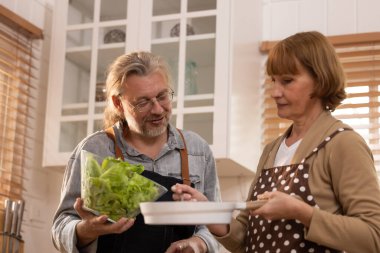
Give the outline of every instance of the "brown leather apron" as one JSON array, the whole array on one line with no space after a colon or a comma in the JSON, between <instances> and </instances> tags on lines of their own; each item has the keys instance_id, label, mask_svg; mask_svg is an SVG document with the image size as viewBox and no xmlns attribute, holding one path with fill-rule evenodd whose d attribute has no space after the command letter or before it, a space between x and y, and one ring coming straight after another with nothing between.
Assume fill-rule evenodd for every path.
<instances>
[{"instance_id":1,"label":"brown leather apron","mask_svg":"<svg viewBox=\"0 0 380 253\"><path fill-rule=\"evenodd\" d=\"M302 252L326 253L341 252L336 250L319 245L304 238L304 225L297 220L287 220L283 219L274 221L269 221L257 215L253 216L249 215L248 220L248 228L246 236L246 243L245 252L253 253L276 252L287 252L291 253ZM261 194L267 191L273 191L277 190L292 195L297 195L310 205L318 208L311 193L308 183L310 165L306 161L321 149L337 134L345 130L353 130L349 129L340 128L327 138L320 144L307 156L299 164L295 164L263 169L258 179L250 197L251 200L257 200L257 195Z\"/></svg>"},{"instance_id":2,"label":"brown leather apron","mask_svg":"<svg viewBox=\"0 0 380 253\"><path fill-rule=\"evenodd\" d=\"M145 225L143 217L140 213L136 218L134 225L129 229L121 234L110 234L98 237L98 242L97 253L135 253L139 252L148 253L160 253L165 252L172 242L191 237L194 234L195 226L159 225ZM184 149L180 149L181 160L182 180L173 177L163 176L157 173L150 171L143 171L142 175L166 187L169 191L156 201L173 201L170 188L177 183L183 183L194 187L190 180L189 173L187 150L185 140L180 130L178 130L183 141L184 145ZM114 130L112 127L105 130L109 138L113 140L115 145L115 153L117 158L124 159L121 149L116 142Z\"/></svg>"}]
</instances>

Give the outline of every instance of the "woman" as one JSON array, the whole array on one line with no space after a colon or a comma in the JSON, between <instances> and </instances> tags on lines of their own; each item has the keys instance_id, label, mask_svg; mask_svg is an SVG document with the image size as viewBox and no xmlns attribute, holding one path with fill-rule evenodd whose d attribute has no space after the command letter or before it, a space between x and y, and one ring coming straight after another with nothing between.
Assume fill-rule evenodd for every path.
<instances>
[{"instance_id":1,"label":"woman","mask_svg":"<svg viewBox=\"0 0 380 253\"><path fill-rule=\"evenodd\" d=\"M333 117L331 113L345 98L345 79L342 67L332 46L324 36L317 32L302 32L289 37L278 43L270 52L267 63L267 73L272 78L273 90L271 95L276 103L279 117L291 120L292 124L284 134L266 146L258 164L257 173L250 190L248 200L268 199L266 203L259 209L241 212L229 225L208 225L209 231L231 252L327 252L380 253L380 191L372 154L362 137L350 127ZM204 201L208 199L202 194L183 185L175 185L173 199L183 198Z\"/></svg>"}]
</instances>

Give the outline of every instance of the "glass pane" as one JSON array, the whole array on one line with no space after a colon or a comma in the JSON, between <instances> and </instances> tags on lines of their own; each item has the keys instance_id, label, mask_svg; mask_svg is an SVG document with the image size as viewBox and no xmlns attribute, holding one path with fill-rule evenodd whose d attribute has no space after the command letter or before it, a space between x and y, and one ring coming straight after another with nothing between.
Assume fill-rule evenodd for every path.
<instances>
[{"instance_id":1,"label":"glass pane","mask_svg":"<svg viewBox=\"0 0 380 253\"><path fill-rule=\"evenodd\" d=\"M109 48L107 49L100 49L98 53L98 57L97 76L97 81L100 82L104 82L106 78L106 72L110 64L116 60L116 58L124 54L124 48Z\"/></svg>"},{"instance_id":2,"label":"glass pane","mask_svg":"<svg viewBox=\"0 0 380 253\"><path fill-rule=\"evenodd\" d=\"M97 75L96 94L95 99L97 102L104 101L106 97L105 96L105 88L106 72L109 65L119 56L123 54L124 54L124 48L111 48L107 49L103 49L99 50L98 58Z\"/></svg>"},{"instance_id":3,"label":"glass pane","mask_svg":"<svg viewBox=\"0 0 380 253\"><path fill-rule=\"evenodd\" d=\"M195 97L194 100L191 96L186 98L185 97L185 101L184 106L187 107L196 107L209 106L213 106L214 104L213 96L210 96L210 98L203 98Z\"/></svg>"},{"instance_id":4,"label":"glass pane","mask_svg":"<svg viewBox=\"0 0 380 253\"><path fill-rule=\"evenodd\" d=\"M177 108L177 97L175 93L173 99L172 104L172 108L174 108L172 109Z\"/></svg>"},{"instance_id":5,"label":"glass pane","mask_svg":"<svg viewBox=\"0 0 380 253\"><path fill-rule=\"evenodd\" d=\"M127 13L128 1L126 0L103 0L101 1L101 5L100 12L101 10L100 17L100 21L118 20L127 18Z\"/></svg>"},{"instance_id":6,"label":"glass pane","mask_svg":"<svg viewBox=\"0 0 380 253\"><path fill-rule=\"evenodd\" d=\"M173 89L175 93L177 93L178 83L178 64L179 44L178 42L174 42L172 43L158 44L152 45L152 47L151 51L155 54L157 54L161 56L166 60L169 65L172 76Z\"/></svg>"},{"instance_id":7,"label":"glass pane","mask_svg":"<svg viewBox=\"0 0 380 253\"><path fill-rule=\"evenodd\" d=\"M95 105L95 114L101 114L103 116L104 111L106 104L105 102L97 102Z\"/></svg>"},{"instance_id":8,"label":"glass pane","mask_svg":"<svg viewBox=\"0 0 380 253\"><path fill-rule=\"evenodd\" d=\"M101 120L95 120L94 123L94 127L93 132L99 131L103 129L103 121Z\"/></svg>"},{"instance_id":9,"label":"glass pane","mask_svg":"<svg viewBox=\"0 0 380 253\"><path fill-rule=\"evenodd\" d=\"M99 29L99 45L117 43L121 43L120 45L121 47L125 47L126 33L126 26L117 26L115 27L104 27Z\"/></svg>"},{"instance_id":10,"label":"glass pane","mask_svg":"<svg viewBox=\"0 0 380 253\"><path fill-rule=\"evenodd\" d=\"M106 91L105 82L99 82L97 83L96 84L96 88L95 101L97 102L101 102L106 100Z\"/></svg>"},{"instance_id":11,"label":"glass pane","mask_svg":"<svg viewBox=\"0 0 380 253\"><path fill-rule=\"evenodd\" d=\"M193 131L197 133L205 139L209 144L213 144L213 113L198 113L196 114L188 114L184 115L184 122L183 127L185 130L189 130Z\"/></svg>"},{"instance_id":12,"label":"glass pane","mask_svg":"<svg viewBox=\"0 0 380 253\"><path fill-rule=\"evenodd\" d=\"M173 37L178 37L180 36L181 26L180 28L180 23L175 24L171 29L170 32L170 36ZM189 24L187 24L186 27L186 35L189 36L194 35L195 33L193 26L192 26Z\"/></svg>"},{"instance_id":13,"label":"glass pane","mask_svg":"<svg viewBox=\"0 0 380 253\"><path fill-rule=\"evenodd\" d=\"M179 20L177 19L175 20L170 20L153 22L152 25L152 39L165 38L174 37L178 37L176 27L177 23L179 26Z\"/></svg>"},{"instance_id":14,"label":"glass pane","mask_svg":"<svg viewBox=\"0 0 380 253\"><path fill-rule=\"evenodd\" d=\"M197 11L209 10L213 10L217 8L216 0L189 0L188 3L188 12Z\"/></svg>"},{"instance_id":15,"label":"glass pane","mask_svg":"<svg viewBox=\"0 0 380 253\"><path fill-rule=\"evenodd\" d=\"M62 110L61 114L62 116L75 115L81 115L88 114L88 107L86 103L85 105L81 107L82 106L76 106L75 108L71 106L63 107L62 106Z\"/></svg>"},{"instance_id":16,"label":"glass pane","mask_svg":"<svg viewBox=\"0 0 380 253\"><path fill-rule=\"evenodd\" d=\"M190 95L199 93L198 92L198 84L197 86L198 78L198 65L195 61L191 60L190 60L186 62L185 69L185 95Z\"/></svg>"},{"instance_id":17,"label":"glass pane","mask_svg":"<svg viewBox=\"0 0 380 253\"><path fill-rule=\"evenodd\" d=\"M181 1L179 0L153 0L153 16L163 15L180 13L180 7Z\"/></svg>"},{"instance_id":18,"label":"glass pane","mask_svg":"<svg viewBox=\"0 0 380 253\"><path fill-rule=\"evenodd\" d=\"M186 95L195 94L203 94L214 93L214 83L215 61L215 39L207 39L205 40L193 40L187 42L186 55L186 70L185 87Z\"/></svg>"},{"instance_id":19,"label":"glass pane","mask_svg":"<svg viewBox=\"0 0 380 253\"><path fill-rule=\"evenodd\" d=\"M63 99L63 105L68 104L75 103L88 102L89 92L90 71L91 59L91 51L83 51L81 52L66 53L65 67L64 74Z\"/></svg>"},{"instance_id":20,"label":"glass pane","mask_svg":"<svg viewBox=\"0 0 380 253\"><path fill-rule=\"evenodd\" d=\"M86 137L87 133L87 122L83 121L79 121L81 122L61 122L60 136L59 145L59 152L71 152L82 139Z\"/></svg>"},{"instance_id":21,"label":"glass pane","mask_svg":"<svg viewBox=\"0 0 380 253\"><path fill-rule=\"evenodd\" d=\"M173 115L172 116L170 120L170 122L175 128L176 126L176 115L171 114Z\"/></svg>"},{"instance_id":22,"label":"glass pane","mask_svg":"<svg viewBox=\"0 0 380 253\"><path fill-rule=\"evenodd\" d=\"M70 0L69 3L68 15L67 19L69 25L78 24L89 23L93 22L94 6L94 0Z\"/></svg>"},{"instance_id":23,"label":"glass pane","mask_svg":"<svg viewBox=\"0 0 380 253\"><path fill-rule=\"evenodd\" d=\"M197 34L204 34L215 33L216 31L216 17L214 16L206 16L208 17L193 18L189 18L187 21L187 26L188 28L187 35Z\"/></svg>"},{"instance_id":24,"label":"glass pane","mask_svg":"<svg viewBox=\"0 0 380 253\"><path fill-rule=\"evenodd\" d=\"M92 30L90 29L85 29L81 30L78 30L68 31L66 37L66 48L81 47L85 46L89 46L91 45L92 37Z\"/></svg>"}]
</instances>

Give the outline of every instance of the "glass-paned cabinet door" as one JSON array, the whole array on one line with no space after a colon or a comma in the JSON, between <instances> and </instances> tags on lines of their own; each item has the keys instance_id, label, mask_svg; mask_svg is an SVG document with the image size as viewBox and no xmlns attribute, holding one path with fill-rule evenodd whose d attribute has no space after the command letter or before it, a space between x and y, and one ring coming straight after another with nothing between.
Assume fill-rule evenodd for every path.
<instances>
[{"instance_id":1,"label":"glass-paned cabinet door","mask_svg":"<svg viewBox=\"0 0 380 253\"><path fill-rule=\"evenodd\" d=\"M171 121L177 127L195 131L212 145L219 146L222 139L215 136L226 136L219 130L227 128L219 126L225 123L226 89L228 82L228 61L222 60L228 53L228 41L229 0L59 0L54 6L55 11L53 32L54 52L50 59L53 66L49 75L49 92L46 122L47 131L45 136L44 163L48 165L65 165L69 155L82 139L103 127L102 121L105 104L105 84L107 68L116 58L128 51L137 50L149 50L164 57L171 69L175 95L173 103L173 116Z\"/></svg>"},{"instance_id":2,"label":"glass-paned cabinet door","mask_svg":"<svg viewBox=\"0 0 380 253\"><path fill-rule=\"evenodd\" d=\"M215 77L215 59L217 0L152 0L151 49L152 52L160 55L166 59L171 69L173 82L173 88L175 92L175 102L173 105L175 118L171 121L178 127L197 132L199 134L211 144L213 143L213 128Z\"/></svg>"},{"instance_id":3,"label":"glass-paned cabinet door","mask_svg":"<svg viewBox=\"0 0 380 253\"><path fill-rule=\"evenodd\" d=\"M210 112L206 113L201 113L185 114L183 121L184 121L183 128L186 129L190 129L195 132L204 137L207 142L209 143L213 143L213 136L209 134L212 130L213 126L212 124L213 120L213 113Z\"/></svg>"},{"instance_id":4,"label":"glass-paned cabinet door","mask_svg":"<svg viewBox=\"0 0 380 253\"><path fill-rule=\"evenodd\" d=\"M64 72L62 89L62 101L59 140L59 152L71 152L80 141L88 135L102 128L100 117L103 113L105 105L105 86L106 72L108 67L115 58L125 52L127 38L126 38L128 23L128 0L69 0L68 5L66 26Z\"/></svg>"},{"instance_id":5,"label":"glass-paned cabinet door","mask_svg":"<svg viewBox=\"0 0 380 253\"><path fill-rule=\"evenodd\" d=\"M69 3L67 15L67 25L72 25L81 24L92 23L94 20L94 10L95 6L94 4L95 0L75 0L73 1L69 1Z\"/></svg>"}]
</instances>

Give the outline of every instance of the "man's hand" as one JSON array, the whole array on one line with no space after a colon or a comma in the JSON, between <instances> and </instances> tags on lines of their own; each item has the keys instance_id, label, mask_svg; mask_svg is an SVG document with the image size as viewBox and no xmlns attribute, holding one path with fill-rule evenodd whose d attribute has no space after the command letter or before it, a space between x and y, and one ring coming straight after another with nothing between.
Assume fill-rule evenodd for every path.
<instances>
[{"instance_id":1,"label":"man's hand","mask_svg":"<svg viewBox=\"0 0 380 253\"><path fill-rule=\"evenodd\" d=\"M172 243L165 253L206 253L207 251L207 245L200 237L194 236L187 239L178 241Z\"/></svg>"},{"instance_id":2,"label":"man's hand","mask_svg":"<svg viewBox=\"0 0 380 253\"><path fill-rule=\"evenodd\" d=\"M134 223L134 219L121 218L115 223L111 223L107 221L107 215L96 216L90 212L83 209L83 201L81 198L77 198L74 204L74 208L82 219L76 226L76 233L78 240L77 247L81 248L89 244L100 236L102 235L114 233L119 234L129 229Z\"/></svg>"}]
</instances>

